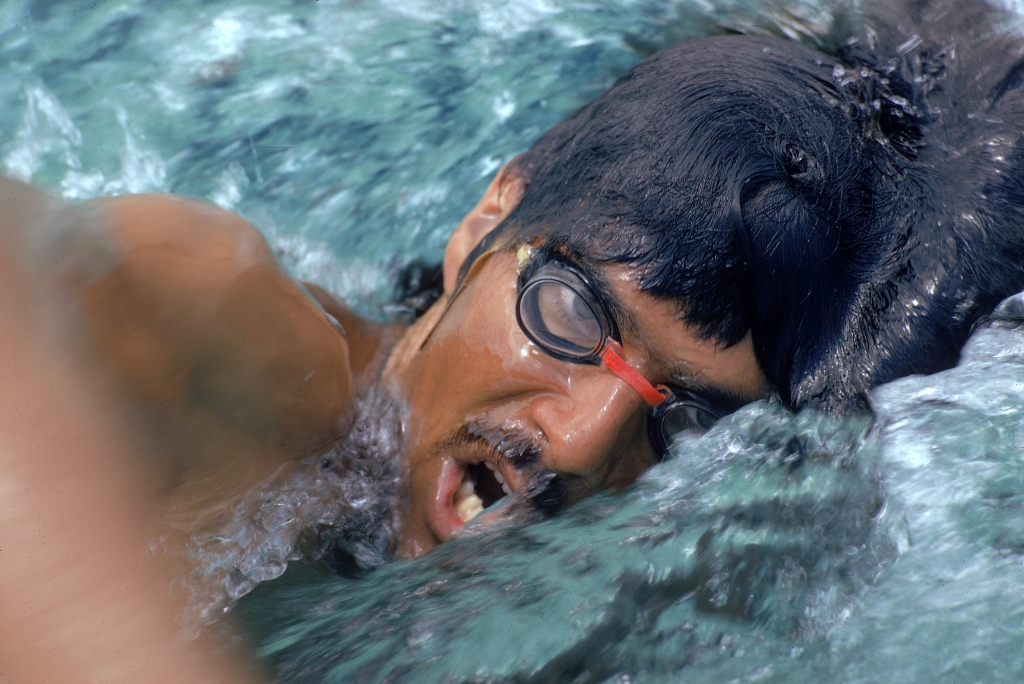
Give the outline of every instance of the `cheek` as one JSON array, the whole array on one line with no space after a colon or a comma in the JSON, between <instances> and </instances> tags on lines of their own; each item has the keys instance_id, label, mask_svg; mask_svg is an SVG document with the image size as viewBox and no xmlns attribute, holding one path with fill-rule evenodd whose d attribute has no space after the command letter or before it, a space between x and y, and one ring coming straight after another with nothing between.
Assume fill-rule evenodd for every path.
<instances>
[{"instance_id":1,"label":"cheek","mask_svg":"<svg viewBox=\"0 0 1024 684\"><path fill-rule=\"evenodd\" d=\"M550 467L554 470L581 475L595 487L623 487L634 481L638 475L658 461L647 434L646 412L635 412L627 416L592 413L587 421L583 416L576 420L569 418L562 421L561 443L552 451Z\"/></svg>"},{"instance_id":2,"label":"cheek","mask_svg":"<svg viewBox=\"0 0 1024 684\"><path fill-rule=\"evenodd\" d=\"M457 398L470 405L478 401L492 401L504 377L550 373L550 359L529 342L518 326L515 315L516 291L513 274L504 274L504 279L486 278L484 272L455 302L439 323L421 356L421 363L434 389L432 394L443 403Z\"/></svg>"},{"instance_id":3,"label":"cheek","mask_svg":"<svg viewBox=\"0 0 1024 684\"><path fill-rule=\"evenodd\" d=\"M414 372L404 377L402 383L408 406L406 425L406 449L409 454L422 454L419 458L410 457L409 462L414 482L425 469L435 467L431 456L437 444L452 436L470 417L478 414L497 399L496 388L502 384L503 367L509 354L507 343L509 333L494 322L471 316L461 307L453 306L435 330L414 363Z\"/></svg>"}]
</instances>

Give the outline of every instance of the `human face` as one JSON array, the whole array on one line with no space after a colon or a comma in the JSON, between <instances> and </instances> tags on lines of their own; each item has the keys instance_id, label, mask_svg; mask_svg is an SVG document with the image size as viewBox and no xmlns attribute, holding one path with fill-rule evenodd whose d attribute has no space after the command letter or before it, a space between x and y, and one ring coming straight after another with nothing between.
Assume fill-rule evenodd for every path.
<instances>
[{"instance_id":1,"label":"human face","mask_svg":"<svg viewBox=\"0 0 1024 684\"><path fill-rule=\"evenodd\" d=\"M401 550L406 556L422 553L448 538L464 524L467 481L475 480L476 495L487 505L503 493L492 472L498 472L509 490L518 492L528 487L543 489L546 502L560 498L567 502L604 488L625 486L659 458L647 436L647 405L632 387L602 367L557 360L528 339L515 319L519 262L514 253L502 252L491 257L448 303L440 302L406 333L389 377L396 392L406 400L405 434L409 487ZM762 379L748 338L728 349L705 339L679 319L675 305L639 292L633 272L622 266L602 267L599 278L620 332L624 359L650 381L706 390L740 404L761 396Z\"/></svg>"}]
</instances>

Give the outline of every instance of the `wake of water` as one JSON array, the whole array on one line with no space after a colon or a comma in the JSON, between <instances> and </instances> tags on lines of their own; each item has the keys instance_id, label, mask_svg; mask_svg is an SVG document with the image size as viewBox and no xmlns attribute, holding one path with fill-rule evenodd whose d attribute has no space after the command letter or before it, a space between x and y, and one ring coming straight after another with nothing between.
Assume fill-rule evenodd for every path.
<instances>
[{"instance_id":1,"label":"wake of water","mask_svg":"<svg viewBox=\"0 0 1024 684\"><path fill-rule=\"evenodd\" d=\"M300 560L317 561L327 557L332 566L356 574L394 559L397 543L401 432L398 406L383 390L373 390L357 401L355 427L345 440L292 469L273 476L236 501L226 505L223 515L198 522L179 522L177 526L189 532L188 563L195 570L175 582L190 599L182 619L190 633L198 633L202 626L213 622L261 582L275 579L285 572L289 562ZM154 545L153 552L166 552L159 543Z\"/></svg>"}]
</instances>

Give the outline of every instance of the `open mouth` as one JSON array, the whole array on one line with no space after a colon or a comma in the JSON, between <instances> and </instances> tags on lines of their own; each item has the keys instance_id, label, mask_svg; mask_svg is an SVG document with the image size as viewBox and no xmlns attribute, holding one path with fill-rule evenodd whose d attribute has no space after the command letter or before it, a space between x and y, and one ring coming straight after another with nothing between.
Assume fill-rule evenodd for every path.
<instances>
[{"instance_id":1,"label":"open mouth","mask_svg":"<svg viewBox=\"0 0 1024 684\"><path fill-rule=\"evenodd\" d=\"M461 484L453 496L452 503L457 515L464 523L468 523L479 515L487 508L506 495L511 494L512 490L499 470L488 461L483 462L465 467L463 479Z\"/></svg>"},{"instance_id":2,"label":"open mouth","mask_svg":"<svg viewBox=\"0 0 1024 684\"><path fill-rule=\"evenodd\" d=\"M480 459L480 455L467 456L464 460L449 456L444 459L440 475L434 482L428 514L430 524L436 536L443 542L459 529L482 514L485 510L501 499L520 489L522 476L513 469L495 465L488 460Z\"/></svg>"}]
</instances>

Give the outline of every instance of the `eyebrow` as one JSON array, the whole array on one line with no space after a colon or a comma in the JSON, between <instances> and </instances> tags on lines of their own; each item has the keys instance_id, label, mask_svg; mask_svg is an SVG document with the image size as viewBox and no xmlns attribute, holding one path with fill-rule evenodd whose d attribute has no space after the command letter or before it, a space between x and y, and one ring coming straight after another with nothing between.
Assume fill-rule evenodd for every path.
<instances>
[{"instance_id":1,"label":"eyebrow","mask_svg":"<svg viewBox=\"0 0 1024 684\"><path fill-rule=\"evenodd\" d=\"M585 275L590 284L595 290L608 310L621 336L627 335L639 338L641 329L637 319L629 309L621 304L610 288L600 269L588 259L577 254L561 252L561 255L569 260L572 265Z\"/></svg>"}]
</instances>

